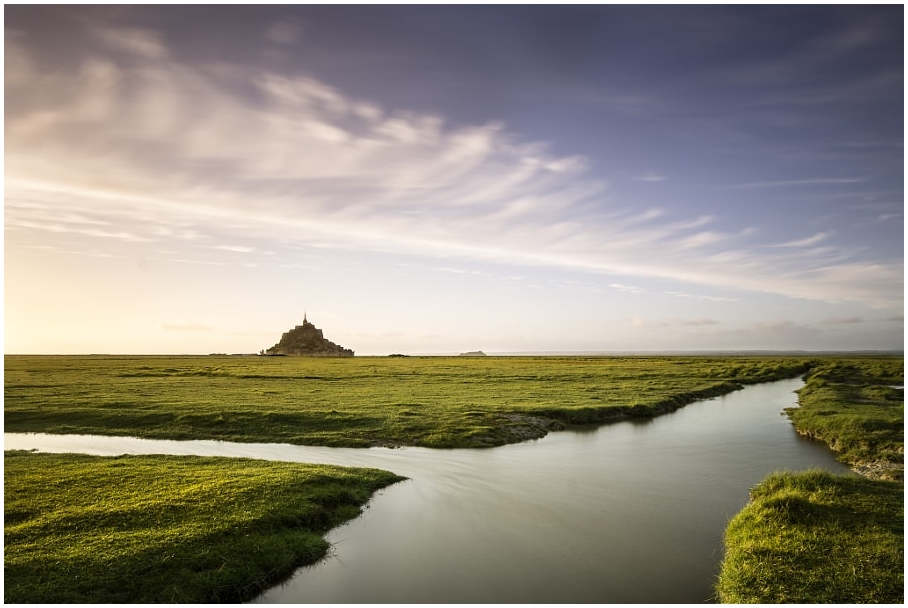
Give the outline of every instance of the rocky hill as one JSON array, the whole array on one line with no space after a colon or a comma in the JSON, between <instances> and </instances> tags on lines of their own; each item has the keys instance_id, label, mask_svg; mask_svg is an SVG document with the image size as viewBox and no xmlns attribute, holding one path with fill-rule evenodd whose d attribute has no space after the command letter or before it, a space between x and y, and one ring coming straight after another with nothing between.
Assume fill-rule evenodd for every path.
<instances>
[{"instance_id":1,"label":"rocky hill","mask_svg":"<svg viewBox=\"0 0 908 608\"><path fill-rule=\"evenodd\" d=\"M353 350L347 349L324 338L322 330L316 327L306 319L304 314L304 323L284 333L278 343L265 351L266 355L316 356L337 357L351 357L355 354Z\"/></svg>"}]
</instances>

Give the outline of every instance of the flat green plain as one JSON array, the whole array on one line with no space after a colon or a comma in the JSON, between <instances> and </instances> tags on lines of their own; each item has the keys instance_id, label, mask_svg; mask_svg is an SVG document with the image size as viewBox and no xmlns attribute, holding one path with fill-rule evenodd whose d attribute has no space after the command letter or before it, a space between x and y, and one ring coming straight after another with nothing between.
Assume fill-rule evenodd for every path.
<instances>
[{"instance_id":1,"label":"flat green plain","mask_svg":"<svg viewBox=\"0 0 908 608\"><path fill-rule=\"evenodd\" d=\"M772 475L752 492L753 501L731 522L726 537L726 557L716 591L720 600L735 602L902 602L903 575L903 391L903 358L890 356L466 357L359 357L348 359L269 357L12 356L5 356L5 431L365 447L369 446L484 447L530 439L563 427L656 415L757 382L806 376L799 407L788 411L798 431L838 448L842 460L893 482L807 472ZM401 478L387 472L254 461L155 456L114 458L5 452L5 601L10 602L222 602L249 599L299 566L324 556L327 546L321 534L356 514L374 491ZM831 590L825 597L805 592L825 585Z\"/></svg>"},{"instance_id":2,"label":"flat green plain","mask_svg":"<svg viewBox=\"0 0 908 608\"><path fill-rule=\"evenodd\" d=\"M175 439L206 439L352 447L413 445L440 448L494 446L539 437L561 425L592 423L628 416L652 416L681 407L689 402L730 392L745 384L794 377L807 372L809 359L789 357L361 357L340 359L293 357L95 357L9 356L5 358L5 431L112 435Z\"/></svg>"}]
</instances>

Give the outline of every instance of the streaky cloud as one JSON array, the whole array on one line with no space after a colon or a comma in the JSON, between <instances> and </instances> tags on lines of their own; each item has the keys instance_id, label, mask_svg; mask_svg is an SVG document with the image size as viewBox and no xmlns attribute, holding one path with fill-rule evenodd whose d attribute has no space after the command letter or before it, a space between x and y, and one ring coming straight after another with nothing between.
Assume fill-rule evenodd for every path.
<instances>
[{"instance_id":1,"label":"streaky cloud","mask_svg":"<svg viewBox=\"0 0 908 608\"><path fill-rule=\"evenodd\" d=\"M850 177L848 178L818 178L774 181L754 182L745 183L726 186L727 189L775 188L780 187L793 187L832 184L845 184L860 183L868 181L868 177Z\"/></svg>"},{"instance_id":2,"label":"streaky cloud","mask_svg":"<svg viewBox=\"0 0 908 608\"><path fill-rule=\"evenodd\" d=\"M654 183L667 181L669 179L663 175L656 172L649 171L640 175L634 179L638 181Z\"/></svg>"},{"instance_id":3,"label":"streaky cloud","mask_svg":"<svg viewBox=\"0 0 908 608\"><path fill-rule=\"evenodd\" d=\"M833 234L830 232L822 232L806 238L773 245L775 247L810 247L826 239Z\"/></svg>"},{"instance_id":4,"label":"streaky cloud","mask_svg":"<svg viewBox=\"0 0 908 608\"><path fill-rule=\"evenodd\" d=\"M818 322L822 324L835 325L847 325L863 323L864 319L860 317L854 316L848 317L832 317L824 319Z\"/></svg>"},{"instance_id":5,"label":"streaky cloud","mask_svg":"<svg viewBox=\"0 0 908 608\"><path fill-rule=\"evenodd\" d=\"M222 245L219 245L214 248L216 249L226 251L241 253L251 253L256 252L256 249L252 247L246 246Z\"/></svg>"},{"instance_id":6,"label":"streaky cloud","mask_svg":"<svg viewBox=\"0 0 908 608\"><path fill-rule=\"evenodd\" d=\"M155 32L106 27L96 31L109 47L131 52L128 62L117 54L81 57L81 67L73 73L56 70L22 48L17 50L15 77L6 81L6 198L35 200L52 212L70 212L70 221L45 222L35 209L14 205L5 212L8 228L133 241L192 241L196 236L217 233L221 242L304 242L324 247L402 252L439 257L562 267L626 276L660 278L720 288L743 289L825 301L861 301L877 307L902 302L903 269L900 261L861 259L841 248L807 250L830 235L826 232L769 247L749 242L754 227L739 231L697 230L715 216L684 217L611 194L608 170L577 154L554 154L547 142L526 142L499 121L463 126L448 125L444 116L384 107L370 99L357 99L311 76L264 73L240 66L199 66L175 61ZM857 176L758 182L733 185L727 188L767 188L860 183L869 178ZM78 218L104 223L105 230L85 226ZM220 245L222 251L245 252L240 246ZM185 251L175 259L194 261ZM74 203L91 212L72 212Z\"/></svg>"},{"instance_id":7,"label":"streaky cloud","mask_svg":"<svg viewBox=\"0 0 908 608\"><path fill-rule=\"evenodd\" d=\"M99 40L116 50L136 54L148 59L162 59L168 56L167 51L158 34L151 30L140 28L131 28L100 26L94 29L94 33Z\"/></svg>"}]
</instances>

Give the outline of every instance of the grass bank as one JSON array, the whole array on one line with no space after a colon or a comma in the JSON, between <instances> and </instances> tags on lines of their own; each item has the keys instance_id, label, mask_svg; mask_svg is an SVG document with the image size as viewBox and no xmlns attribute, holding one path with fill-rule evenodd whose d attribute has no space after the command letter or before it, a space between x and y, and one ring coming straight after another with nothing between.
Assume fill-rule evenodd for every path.
<instances>
[{"instance_id":1,"label":"grass bank","mask_svg":"<svg viewBox=\"0 0 908 608\"><path fill-rule=\"evenodd\" d=\"M822 471L771 475L751 491L752 502L733 518L726 532L726 553L716 589L720 600L726 603L883 603L902 604L904 588L904 505L903 486L897 483L873 480L857 476L834 476Z\"/></svg>"},{"instance_id":2,"label":"grass bank","mask_svg":"<svg viewBox=\"0 0 908 608\"><path fill-rule=\"evenodd\" d=\"M880 479L902 479L904 467L904 390L893 386L904 386L904 360L900 358L827 360L813 368L807 377L805 386L799 391L799 407L787 409L788 414L798 432L826 443L840 454L840 460L864 474Z\"/></svg>"},{"instance_id":3,"label":"grass bank","mask_svg":"<svg viewBox=\"0 0 908 608\"><path fill-rule=\"evenodd\" d=\"M221 603L248 600L291 574L299 566L317 561L329 547L322 534L356 515L374 492L403 478L384 471L239 459L159 456L106 457L14 451L4 453L4 602L11 603Z\"/></svg>"},{"instance_id":4,"label":"grass bank","mask_svg":"<svg viewBox=\"0 0 908 608\"><path fill-rule=\"evenodd\" d=\"M725 603L902 603L904 599L904 494L903 471L904 401L902 386L904 361L901 357L830 358L816 362L799 393L799 407L786 410L799 433L827 443L840 454L839 458L862 475L835 476L818 471L777 473L768 477L751 491L751 503L730 521L725 537L726 551L716 589L718 598Z\"/></svg>"},{"instance_id":5,"label":"grass bank","mask_svg":"<svg viewBox=\"0 0 908 608\"><path fill-rule=\"evenodd\" d=\"M631 416L655 416L699 399L725 394L746 384L795 377L808 371L808 358L784 357L364 357L341 359L280 357L109 357L5 356L5 431L139 436L148 438L201 439L356 447L380 445L410 445L441 448L494 446L539 437L564 425L595 423Z\"/></svg>"}]
</instances>

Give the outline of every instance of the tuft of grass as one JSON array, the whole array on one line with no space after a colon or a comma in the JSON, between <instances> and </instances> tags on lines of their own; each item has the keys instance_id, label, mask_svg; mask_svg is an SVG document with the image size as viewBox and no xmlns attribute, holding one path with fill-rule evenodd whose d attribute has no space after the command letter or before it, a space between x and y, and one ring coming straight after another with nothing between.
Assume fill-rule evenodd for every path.
<instances>
[{"instance_id":1,"label":"tuft of grass","mask_svg":"<svg viewBox=\"0 0 908 608\"><path fill-rule=\"evenodd\" d=\"M904 555L903 535L904 493L902 484L853 476L837 476L813 470L800 473L776 473L764 479L751 493L752 502L730 521L725 539L727 549L716 588L719 601L729 603L902 603L904 596Z\"/></svg>"},{"instance_id":2,"label":"tuft of grass","mask_svg":"<svg viewBox=\"0 0 908 608\"><path fill-rule=\"evenodd\" d=\"M246 601L292 574L297 567L321 559L330 547L322 534L357 515L375 491L404 478L385 471L240 459L160 456L105 457L8 451L4 455L4 602L9 603L219 603Z\"/></svg>"}]
</instances>

